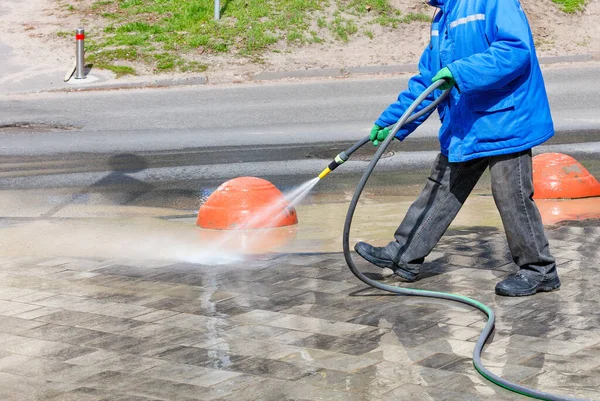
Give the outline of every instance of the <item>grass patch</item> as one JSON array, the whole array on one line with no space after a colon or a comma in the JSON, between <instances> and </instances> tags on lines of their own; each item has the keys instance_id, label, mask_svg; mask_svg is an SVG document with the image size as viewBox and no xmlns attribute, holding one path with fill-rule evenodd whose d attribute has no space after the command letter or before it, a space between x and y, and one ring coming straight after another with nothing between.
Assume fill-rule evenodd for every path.
<instances>
[{"instance_id":1,"label":"grass patch","mask_svg":"<svg viewBox=\"0 0 600 401\"><path fill-rule=\"evenodd\" d=\"M580 11L582 11L585 7L586 0L551 0L555 3L558 4L563 11L567 13L574 13Z\"/></svg>"},{"instance_id":2,"label":"grass patch","mask_svg":"<svg viewBox=\"0 0 600 401\"><path fill-rule=\"evenodd\" d=\"M161 27L144 22L136 21L137 22L132 22L119 26L116 30L117 33L140 33L155 34L159 34L163 32Z\"/></svg>"},{"instance_id":3,"label":"grass patch","mask_svg":"<svg viewBox=\"0 0 600 401\"><path fill-rule=\"evenodd\" d=\"M199 51L210 53L229 52L258 58L261 52L281 40L296 44L312 43L320 39L310 32L311 12L320 10L327 0L221 0L222 10L222 20L214 21L214 0L101 0L93 3L87 12L102 16L111 21L110 25L105 28L101 38L95 42L96 49L133 49L141 51L152 47L156 49L143 57L137 57L137 61L149 63L154 66L155 71L184 70L200 70L199 65L182 60L180 54L193 54ZM113 57L110 51L97 54L98 61L107 61Z\"/></svg>"},{"instance_id":4,"label":"grass patch","mask_svg":"<svg viewBox=\"0 0 600 401\"><path fill-rule=\"evenodd\" d=\"M114 35L106 40L104 44L108 45L119 46L127 46L131 47L142 46L146 44L150 38L150 35L146 34L134 32L130 33L119 32Z\"/></svg>"},{"instance_id":5,"label":"grass patch","mask_svg":"<svg viewBox=\"0 0 600 401\"><path fill-rule=\"evenodd\" d=\"M221 21L214 21L214 0L103 0L93 4L92 11L120 15L120 23L111 41L107 39L107 44L136 46L149 41L158 42L172 49L188 50L197 44L216 52L232 51L247 54L262 50L282 39L303 42L311 36L306 34L310 20L309 12L321 9L324 0L254 0L250 1L232 0L221 1L223 14ZM115 7L120 12L114 13Z\"/></svg>"},{"instance_id":6,"label":"grass patch","mask_svg":"<svg viewBox=\"0 0 600 401\"><path fill-rule=\"evenodd\" d=\"M135 75L136 73L134 68L127 66L109 64L103 63L99 63L101 64L95 65L97 68L109 70L115 73L117 77L120 77L126 75Z\"/></svg>"},{"instance_id":7,"label":"grass patch","mask_svg":"<svg viewBox=\"0 0 600 401\"><path fill-rule=\"evenodd\" d=\"M319 37L317 32L315 31L310 31L311 38L311 42L316 43L323 43L324 41L325 40L320 37Z\"/></svg>"},{"instance_id":8,"label":"grass patch","mask_svg":"<svg viewBox=\"0 0 600 401\"><path fill-rule=\"evenodd\" d=\"M133 48L102 49L97 51L93 51L94 47L93 44L88 46L88 50L86 51L86 55L89 54L87 57L90 62L110 62L114 61L121 60L133 61L138 60L139 55L137 50Z\"/></svg>"},{"instance_id":9,"label":"grass patch","mask_svg":"<svg viewBox=\"0 0 600 401\"><path fill-rule=\"evenodd\" d=\"M214 0L97 0L86 8L76 9L81 13L104 18L106 25L101 32L88 32L86 46L92 48L97 65L113 65L120 60L145 63L157 72L177 70L182 71L199 71L206 68L205 64L187 60L205 54L226 52L246 56L253 60L260 60L263 53L278 42L296 45L325 42L323 37L346 42L360 30L370 38L374 37L373 31L364 28L365 23L375 22L385 26L395 27L399 24L415 21L428 21L430 17L419 14L402 15L390 5L389 0L221 0L221 20L214 21ZM325 12L331 5L337 5L339 10L333 13ZM324 30L330 31L331 35L325 34Z\"/></svg>"},{"instance_id":10,"label":"grass patch","mask_svg":"<svg viewBox=\"0 0 600 401\"><path fill-rule=\"evenodd\" d=\"M208 66L205 64L194 61L188 61L190 62L186 62L180 67L181 71L186 72L203 72L207 70Z\"/></svg>"},{"instance_id":11,"label":"grass patch","mask_svg":"<svg viewBox=\"0 0 600 401\"><path fill-rule=\"evenodd\" d=\"M336 37L344 42L348 42L349 36L355 34L358 30L356 23L351 19L347 19L338 15L334 17L329 28Z\"/></svg>"},{"instance_id":12,"label":"grass patch","mask_svg":"<svg viewBox=\"0 0 600 401\"><path fill-rule=\"evenodd\" d=\"M363 14L367 13L384 14L391 13L395 11L390 5L388 0L345 0L347 1L338 0L338 4L341 9L345 9L354 14Z\"/></svg>"},{"instance_id":13,"label":"grass patch","mask_svg":"<svg viewBox=\"0 0 600 401\"><path fill-rule=\"evenodd\" d=\"M383 26L391 27L395 29L401 24L404 24L414 22L431 22L431 17L425 14L421 13L410 13L405 15L401 15L401 13L395 13L391 15L381 15L375 18L375 22Z\"/></svg>"},{"instance_id":14,"label":"grass patch","mask_svg":"<svg viewBox=\"0 0 600 401\"><path fill-rule=\"evenodd\" d=\"M420 13L413 13L411 12L403 17L402 20L403 23L420 22L427 22L427 23L431 22L432 18L431 16L426 14Z\"/></svg>"},{"instance_id":15,"label":"grass patch","mask_svg":"<svg viewBox=\"0 0 600 401\"><path fill-rule=\"evenodd\" d=\"M174 69L178 65L182 63L180 58L170 53L160 53L153 56L155 62L155 66L156 70L161 71L166 71Z\"/></svg>"}]
</instances>

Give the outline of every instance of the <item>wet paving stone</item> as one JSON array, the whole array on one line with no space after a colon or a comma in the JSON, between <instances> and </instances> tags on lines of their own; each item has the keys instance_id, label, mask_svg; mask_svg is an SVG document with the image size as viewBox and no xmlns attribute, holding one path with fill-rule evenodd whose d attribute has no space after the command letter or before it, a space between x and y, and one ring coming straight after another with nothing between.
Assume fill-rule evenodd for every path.
<instances>
[{"instance_id":1,"label":"wet paving stone","mask_svg":"<svg viewBox=\"0 0 600 401\"><path fill-rule=\"evenodd\" d=\"M0 400L144 401L149 400L253 400L398 401L441 400L519 400L524 398L488 382L473 369L471 355L486 316L465 306L440 300L392 295L366 288L347 270L342 254L309 254L261 255L242 262L219 266L176 263L66 258L16 258L0 261ZM496 330L481 359L493 373L524 385L554 393L600 400L600 297L597 284L600 279L600 228L592 225L566 224L547 227L550 246L558 260L562 284L560 291L523 298L505 298L494 295L494 285L515 269L502 232L492 228L450 230L424 264L421 279L409 285L396 280L389 270L364 265L369 274L394 285L458 293L488 304L497 314Z\"/></svg>"},{"instance_id":2,"label":"wet paving stone","mask_svg":"<svg viewBox=\"0 0 600 401\"><path fill-rule=\"evenodd\" d=\"M379 344L374 341L369 341L357 339L353 339L334 336L330 336L319 334L314 334L298 342L291 344L293 345L301 347L325 350L352 355L361 355L371 351L377 348Z\"/></svg>"}]
</instances>

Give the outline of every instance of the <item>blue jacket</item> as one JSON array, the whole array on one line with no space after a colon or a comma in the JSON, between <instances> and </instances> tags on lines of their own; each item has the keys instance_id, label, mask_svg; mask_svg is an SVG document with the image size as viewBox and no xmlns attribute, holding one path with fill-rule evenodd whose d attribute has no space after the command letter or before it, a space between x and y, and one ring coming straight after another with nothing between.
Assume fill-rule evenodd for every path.
<instances>
[{"instance_id":1,"label":"blue jacket","mask_svg":"<svg viewBox=\"0 0 600 401\"><path fill-rule=\"evenodd\" d=\"M439 135L441 151L452 162L461 162L481 157L513 153L532 148L550 138L554 133L548 100L531 33L528 22L518 0L430 0L429 4L441 9L433 20L430 43L420 59L419 74L410 79L408 89L400 94L397 101L389 106L375 123L380 126L385 127L396 123L407 108L431 83L432 77L443 67L449 67L457 83L450 95L437 109L442 123ZM399 130L396 136L401 141L429 116L423 117ZM424 108L440 95L442 91L437 91L418 108Z\"/></svg>"}]
</instances>

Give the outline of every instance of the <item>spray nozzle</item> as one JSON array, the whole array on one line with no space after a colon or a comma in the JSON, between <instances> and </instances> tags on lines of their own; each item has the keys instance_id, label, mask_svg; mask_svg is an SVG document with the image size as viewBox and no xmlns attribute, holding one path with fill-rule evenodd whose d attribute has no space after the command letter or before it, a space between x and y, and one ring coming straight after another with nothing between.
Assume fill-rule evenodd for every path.
<instances>
[{"instance_id":1,"label":"spray nozzle","mask_svg":"<svg viewBox=\"0 0 600 401\"><path fill-rule=\"evenodd\" d=\"M338 167L340 165L347 161L349 157L346 152L341 152L341 153L337 155L333 161L320 173L318 177L321 179L323 178Z\"/></svg>"},{"instance_id":2,"label":"spray nozzle","mask_svg":"<svg viewBox=\"0 0 600 401\"><path fill-rule=\"evenodd\" d=\"M331 172L331 169L328 167L324 169L318 176L319 179L321 179L323 178Z\"/></svg>"}]
</instances>

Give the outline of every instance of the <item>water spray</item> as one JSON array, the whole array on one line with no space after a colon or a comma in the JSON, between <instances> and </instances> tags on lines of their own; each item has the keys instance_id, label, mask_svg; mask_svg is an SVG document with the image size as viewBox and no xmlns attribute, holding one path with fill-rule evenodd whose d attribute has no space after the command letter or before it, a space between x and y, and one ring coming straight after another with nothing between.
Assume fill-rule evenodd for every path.
<instances>
[{"instance_id":1,"label":"water spray","mask_svg":"<svg viewBox=\"0 0 600 401\"><path fill-rule=\"evenodd\" d=\"M487 316L488 320L477 341L473 353L473 363L476 370L485 378L495 384L516 393L540 400L555 401L583 401L582 399L560 396L528 388L506 380L491 372L482 365L481 358L481 353L494 328L495 315L492 309L483 303L461 295L401 287L384 284L368 277L358 270L352 259L349 243L350 230L354 213L360 197L365 186L377 163L399 130L406 124L411 122L432 111L448 96L450 89L445 91L427 107L417 113L413 114L420 104L446 81L441 80L436 82L424 91L410 106L399 120L385 140L381 144L361 178L349 206L344 226L343 239L343 252L349 268L358 279L372 287L396 294L426 297L449 300L469 305L481 311ZM369 135L359 141L347 150L338 154L328 167L321 172L318 177L322 179L339 166L348 160L352 153L371 140Z\"/></svg>"}]
</instances>

